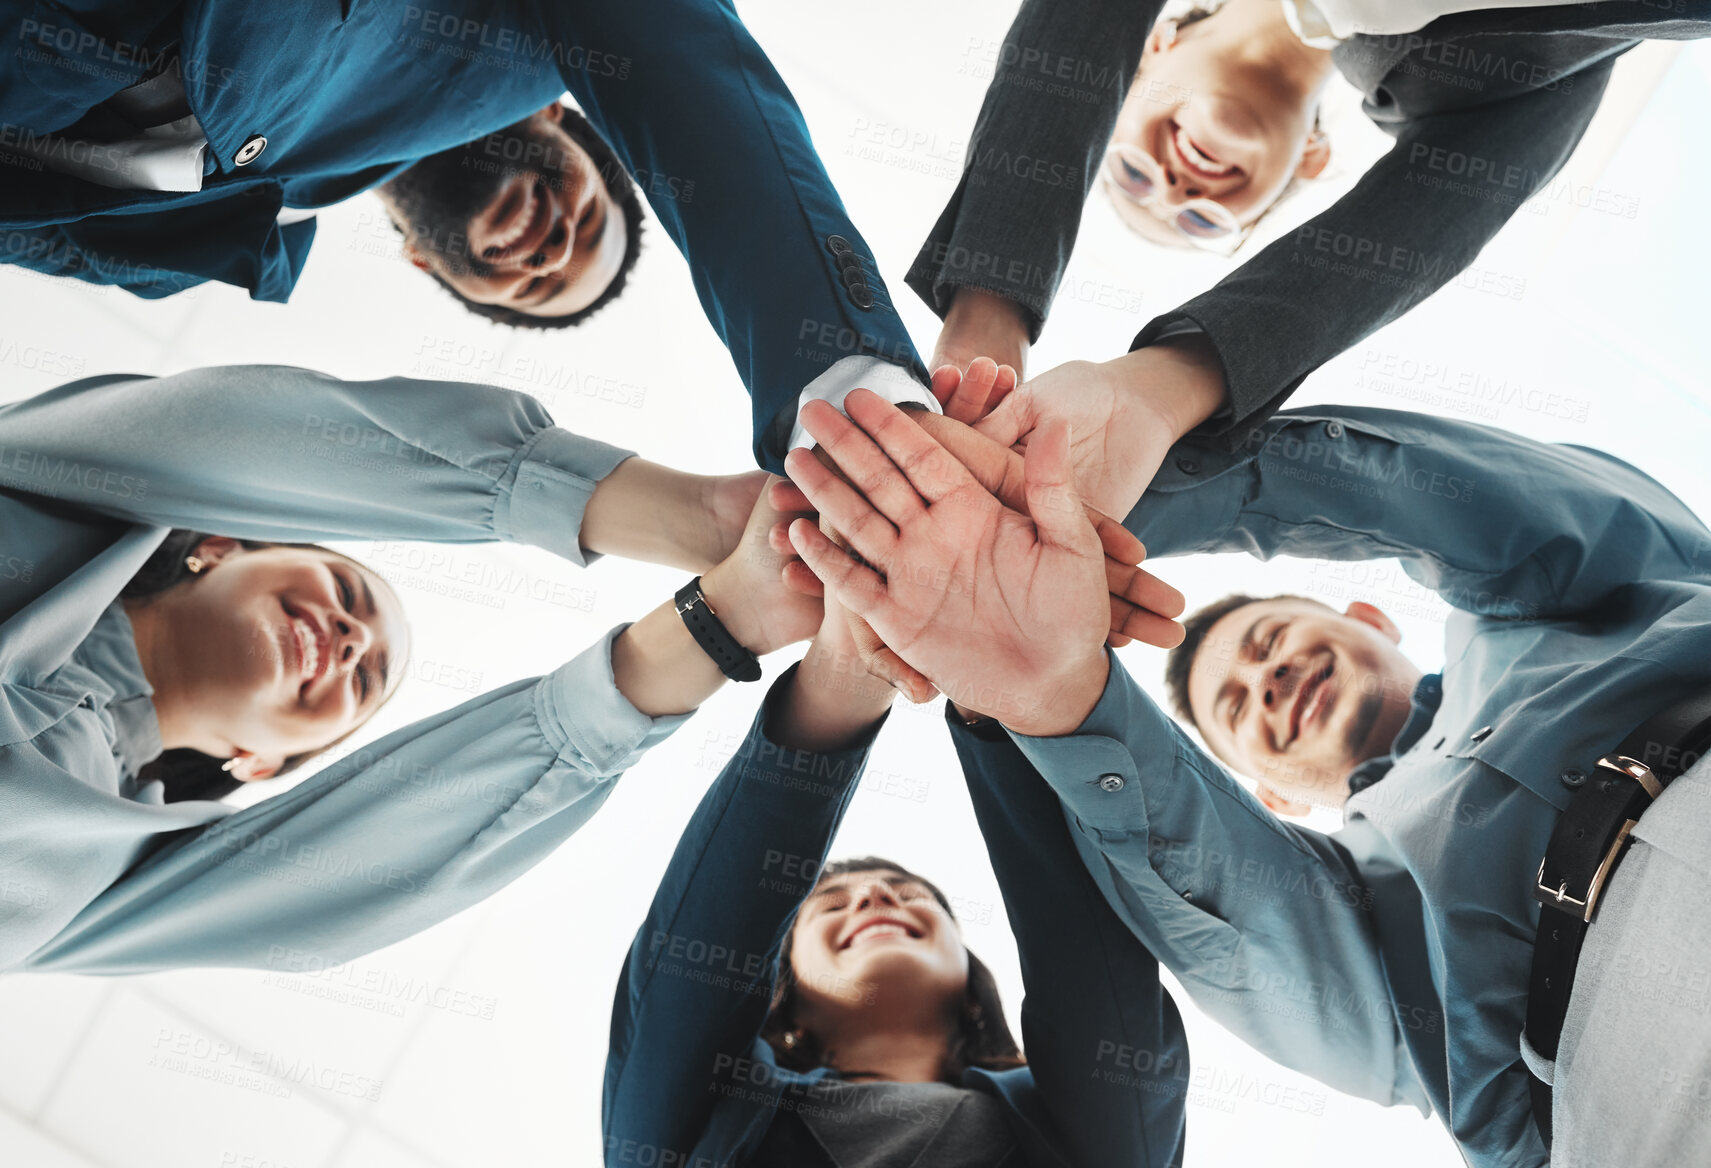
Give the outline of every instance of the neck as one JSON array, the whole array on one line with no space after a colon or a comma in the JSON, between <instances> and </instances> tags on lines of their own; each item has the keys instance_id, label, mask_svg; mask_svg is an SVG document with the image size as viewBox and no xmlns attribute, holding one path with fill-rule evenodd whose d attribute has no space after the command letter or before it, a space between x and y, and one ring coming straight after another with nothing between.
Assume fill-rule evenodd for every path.
<instances>
[{"instance_id":1,"label":"neck","mask_svg":"<svg viewBox=\"0 0 1711 1168\"><path fill-rule=\"evenodd\" d=\"M864 1076L886 1081L923 1083L940 1081L949 1049L944 1028L941 1024L932 1033L914 1027L894 1029L865 1029L859 1033L841 1036L825 1043L829 1064L842 1072L860 1072Z\"/></svg>"},{"instance_id":2,"label":"neck","mask_svg":"<svg viewBox=\"0 0 1711 1168\"><path fill-rule=\"evenodd\" d=\"M153 691L152 699L164 749L187 747L207 748L199 743L192 722L183 669L173 648L177 642L172 634L172 611L164 596L141 600L126 599L123 603L132 629L138 657L145 679Z\"/></svg>"},{"instance_id":3,"label":"neck","mask_svg":"<svg viewBox=\"0 0 1711 1168\"><path fill-rule=\"evenodd\" d=\"M1316 98L1334 69L1330 51L1305 45L1290 27L1277 0L1229 0L1216 16L1206 20L1207 34L1217 38L1219 50L1260 68L1270 77L1277 88L1277 95L1305 102Z\"/></svg>"}]
</instances>

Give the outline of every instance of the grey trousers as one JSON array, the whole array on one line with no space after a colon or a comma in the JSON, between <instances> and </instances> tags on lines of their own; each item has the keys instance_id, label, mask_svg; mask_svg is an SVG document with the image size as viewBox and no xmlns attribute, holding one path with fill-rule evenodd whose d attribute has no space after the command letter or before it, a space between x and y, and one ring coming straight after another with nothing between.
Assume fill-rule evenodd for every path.
<instances>
[{"instance_id":1,"label":"grey trousers","mask_svg":"<svg viewBox=\"0 0 1711 1168\"><path fill-rule=\"evenodd\" d=\"M1553 1102L1552 1168L1683 1168L1711 1166L1711 760L1705 760L1672 784L1641 819L1629 850L1607 886L1584 945L1558 1051Z\"/></svg>"}]
</instances>

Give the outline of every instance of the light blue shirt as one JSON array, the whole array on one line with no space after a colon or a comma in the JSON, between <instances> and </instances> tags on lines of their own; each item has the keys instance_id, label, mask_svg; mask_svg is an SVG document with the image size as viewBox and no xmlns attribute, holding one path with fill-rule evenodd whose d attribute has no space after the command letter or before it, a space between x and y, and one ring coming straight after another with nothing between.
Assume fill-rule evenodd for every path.
<instances>
[{"instance_id":1,"label":"light blue shirt","mask_svg":"<svg viewBox=\"0 0 1711 1168\"><path fill-rule=\"evenodd\" d=\"M644 717L615 689L608 636L553 673L500 688L385 736L281 794L242 811L211 801L161 803L159 784L137 784L137 772L162 746L150 693L118 593L174 526L257 540L377 539L528 542L581 564L580 521L596 484L629 453L561 430L533 398L487 386L397 379L354 384L290 367L203 368L166 378L115 376L88 379L0 408L0 912L0 968L116 973L184 966L266 966L285 950L341 962L408 936L481 900L539 861L589 820L627 767L685 719Z\"/></svg>"},{"instance_id":2,"label":"light blue shirt","mask_svg":"<svg viewBox=\"0 0 1711 1168\"><path fill-rule=\"evenodd\" d=\"M1369 784L1348 800L1346 826L1329 836L1274 818L1114 663L1103 699L1075 735L1015 741L1057 791L1088 865L1113 905L1205 1010L1270 1057L1342 1090L1387 1104L1409 1102L1442 1114L1471 1166L1545 1165L1548 1158L1532 1121L1520 1044L1539 907L1533 896L1537 866L1557 817L1599 758L1660 707L1711 684L1711 533L1678 499L1634 468L1592 449L1542 444L1488 428L1392 411L1345 409L1277 415L1233 454L1179 444L1127 523L1155 554L1234 551L1343 560L1398 557L1411 577L1452 604L1440 692L1427 678L1396 754L1360 768Z\"/></svg>"}]
</instances>

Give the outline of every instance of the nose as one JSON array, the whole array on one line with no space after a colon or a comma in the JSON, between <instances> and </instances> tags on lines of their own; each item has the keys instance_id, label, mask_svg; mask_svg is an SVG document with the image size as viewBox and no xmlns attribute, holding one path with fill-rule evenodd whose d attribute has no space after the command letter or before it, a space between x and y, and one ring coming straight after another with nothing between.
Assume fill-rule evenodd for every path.
<instances>
[{"instance_id":1,"label":"nose","mask_svg":"<svg viewBox=\"0 0 1711 1168\"><path fill-rule=\"evenodd\" d=\"M858 910L878 906L898 906L900 902L893 888L885 880L870 880L859 887L855 901L855 906Z\"/></svg>"},{"instance_id":2,"label":"nose","mask_svg":"<svg viewBox=\"0 0 1711 1168\"><path fill-rule=\"evenodd\" d=\"M350 614L338 614L331 619L331 632L333 659L339 668L348 671L354 668L373 644L374 636L371 626Z\"/></svg>"},{"instance_id":3,"label":"nose","mask_svg":"<svg viewBox=\"0 0 1711 1168\"><path fill-rule=\"evenodd\" d=\"M1261 670L1258 678L1260 703L1265 712L1265 720L1271 732L1274 746L1281 745L1288 737L1288 710L1289 676L1292 670L1292 664L1286 661Z\"/></svg>"}]
</instances>

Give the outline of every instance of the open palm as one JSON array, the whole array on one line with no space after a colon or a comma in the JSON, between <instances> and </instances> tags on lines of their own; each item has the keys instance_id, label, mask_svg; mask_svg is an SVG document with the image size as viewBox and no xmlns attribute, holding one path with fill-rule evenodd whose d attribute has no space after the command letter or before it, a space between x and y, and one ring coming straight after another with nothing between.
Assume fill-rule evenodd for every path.
<instances>
[{"instance_id":1,"label":"open palm","mask_svg":"<svg viewBox=\"0 0 1711 1168\"><path fill-rule=\"evenodd\" d=\"M846 401L850 419L817 404L805 408L801 420L849 478L846 484L807 453L793 453L788 465L792 478L825 517L846 537L856 556L834 546L811 522L792 523L789 535L798 552L840 602L868 622L890 648L960 705L990 715L1023 732L1042 732L1085 714L1103 685L1110 608L1103 546L1069 479L1068 427L1056 421L1034 432L1025 464L1028 515L1005 507L909 417L873 394L859 391Z\"/></svg>"}]
</instances>

